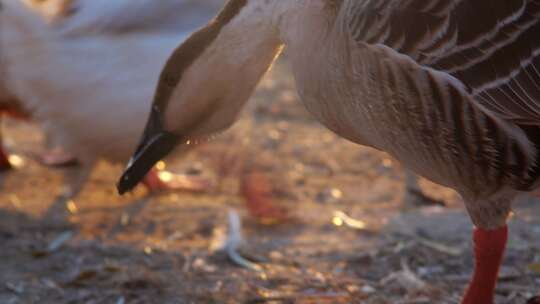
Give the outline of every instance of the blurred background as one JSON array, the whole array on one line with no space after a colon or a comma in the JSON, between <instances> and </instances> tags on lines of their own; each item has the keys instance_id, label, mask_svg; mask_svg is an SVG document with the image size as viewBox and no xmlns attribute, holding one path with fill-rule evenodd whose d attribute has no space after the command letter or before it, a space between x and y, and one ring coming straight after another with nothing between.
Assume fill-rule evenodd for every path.
<instances>
[{"instance_id":1,"label":"blurred background","mask_svg":"<svg viewBox=\"0 0 540 304\"><path fill-rule=\"evenodd\" d=\"M53 168L45 166L36 159L37 152L44 150L45 137L38 119L21 121L6 115L3 120L3 144L15 169L0 174L0 303L392 303L457 303L473 266L469 238L471 227L460 198L450 190L420 179L420 186L433 201L405 196L405 175L401 166L385 154L347 142L320 126L305 110L296 92L285 53L265 77L234 127L207 143L198 145L187 155L169 160L164 166L170 171L211 180L212 187L200 193L180 191L152 193L141 187L123 198L117 194L114 186L125 164L100 161L79 195L69 200L61 200L66 172L78 167ZM524 197L517 206L511 225L511 238L498 290L497 303L522 303L540 289L540 213L537 200ZM287 214L282 218L261 220L247 214L238 176L244 167L255 168L270 180L272 201ZM176 26L189 33L207 22L219 9L223 0L184 1L190 10ZM77 12L66 12L59 1L37 1L32 7L57 22L63 18L77 18ZM244 241L236 248L244 258L256 264L235 263L222 247L240 232ZM237 232L231 222L240 217L241 229Z\"/></svg>"}]
</instances>

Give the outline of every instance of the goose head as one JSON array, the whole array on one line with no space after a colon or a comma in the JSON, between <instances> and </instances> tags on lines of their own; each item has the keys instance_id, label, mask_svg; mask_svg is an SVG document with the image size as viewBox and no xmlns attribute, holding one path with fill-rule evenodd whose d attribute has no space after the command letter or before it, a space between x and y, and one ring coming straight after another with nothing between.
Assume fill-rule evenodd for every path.
<instances>
[{"instance_id":1,"label":"goose head","mask_svg":"<svg viewBox=\"0 0 540 304\"><path fill-rule=\"evenodd\" d=\"M214 134L226 129L234 123L241 109L251 95L258 82L280 53L283 44L280 35L280 26L283 22L283 16L292 11L292 7L300 7L303 1L263 0L230 0L216 17L207 25L191 35L185 42L178 47L170 57L161 73L147 125L141 140L117 186L120 194L132 189L154 165L158 161L174 150L186 150L189 143L210 137Z\"/></svg>"}]
</instances>

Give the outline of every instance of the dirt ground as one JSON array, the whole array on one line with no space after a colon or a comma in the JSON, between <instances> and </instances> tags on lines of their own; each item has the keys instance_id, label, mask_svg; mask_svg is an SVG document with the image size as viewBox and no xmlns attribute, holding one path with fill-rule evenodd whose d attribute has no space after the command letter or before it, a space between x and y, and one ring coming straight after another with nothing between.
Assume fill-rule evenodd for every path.
<instances>
[{"instance_id":1,"label":"dirt ground","mask_svg":"<svg viewBox=\"0 0 540 304\"><path fill-rule=\"evenodd\" d=\"M338 138L313 121L298 100L286 60L282 59L264 79L237 125L211 142L194 149L188 156L168 161L168 169L206 176L220 185L207 194L169 193L149 195L143 187L124 197L119 197L113 188L124 164L100 163L81 195L69 203L61 199L62 175L67 169L52 169L41 166L34 158L41 147L42 136L36 125L12 121L6 122L6 146L18 157L19 169L0 176L0 304L34 303L172 303L458 303L472 269L470 234L471 226L460 199L453 191L422 181L422 187L432 196L445 202L446 207L404 205L403 168L382 153L352 144ZM515 207L515 215L511 222L511 236L497 292L497 303L525 304L528 298L540 292L540 205L531 198L523 198ZM238 193L238 176L233 169L228 176L219 178L217 172L224 159L240 165L250 164L265 172L275 180L275 199L290 212L292 219L278 224L260 223L247 215L242 198ZM240 249L241 254L261 267L260 272L234 264L218 246L229 228L228 211L237 212L241 215L244 241Z\"/></svg>"}]
</instances>

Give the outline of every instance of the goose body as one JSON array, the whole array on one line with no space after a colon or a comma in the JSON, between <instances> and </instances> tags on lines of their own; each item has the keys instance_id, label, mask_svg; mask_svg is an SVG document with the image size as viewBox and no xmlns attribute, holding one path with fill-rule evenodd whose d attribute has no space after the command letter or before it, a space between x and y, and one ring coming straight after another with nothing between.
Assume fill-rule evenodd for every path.
<instances>
[{"instance_id":1,"label":"goose body","mask_svg":"<svg viewBox=\"0 0 540 304\"><path fill-rule=\"evenodd\" d=\"M4 63L7 77L6 85L17 98L22 101L33 117L42 123L48 133L53 135L55 140L82 163L84 168L90 168L97 159L104 158L111 161L125 161L136 144L136 138L142 131L159 73L170 52L210 16L211 9L218 1L210 1L203 4L188 0L168 0L156 2L148 0L128 1L86 1L48 0L57 4L41 11L54 13L42 14L36 9L30 9L19 0L6 0L1 15L0 37L3 47L1 56ZM171 18L172 10L176 15Z\"/></svg>"},{"instance_id":2,"label":"goose body","mask_svg":"<svg viewBox=\"0 0 540 304\"><path fill-rule=\"evenodd\" d=\"M536 70L539 60L540 39L534 33L540 29L540 5L534 1L518 1L494 3L494 12L478 23L502 27L475 42L457 40L456 36L466 36L470 30L459 23L470 14L480 14L485 7L466 1L436 1L441 7L432 8L415 1L388 1L386 5L368 1L343 1L333 28L328 29L327 39L315 40L310 48L324 50L307 54L302 51L307 43L295 43L296 36L285 36L300 95L308 110L321 122L336 133L354 142L387 152L417 173L435 182L452 188L459 192L465 200L473 222L480 227L495 228L505 224L511 201L520 191L531 191L537 189L540 175L537 146L540 142L540 75ZM483 50L483 57L466 60L478 46L494 45L495 50ZM370 23L370 14L379 14L390 20L385 24ZM509 37L507 31L522 23L528 24ZM406 18L423 20L403 28ZM515 23L503 26L499 23L509 18ZM415 49L421 45L425 43L425 51ZM507 39L498 46L494 41ZM517 50L513 43L522 43Z\"/></svg>"},{"instance_id":3,"label":"goose body","mask_svg":"<svg viewBox=\"0 0 540 304\"><path fill-rule=\"evenodd\" d=\"M492 304L495 285L507 238L506 223L513 199L522 191L533 191L539 187L540 101L540 2L536 0L499 0L485 1L463 0L289 0L231 0L208 26L193 34L172 54L160 76L149 121L140 144L119 183L119 190L123 192L132 187L151 164L191 138L205 136L228 126L283 45L287 49L300 96L308 110L322 123L337 134L354 142L388 152L414 171L438 183L451 187L461 194L475 228L474 237L476 263L473 277L462 304ZM196 94L203 86L207 87L205 94ZM242 81L248 77L256 81Z\"/></svg>"}]
</instances>

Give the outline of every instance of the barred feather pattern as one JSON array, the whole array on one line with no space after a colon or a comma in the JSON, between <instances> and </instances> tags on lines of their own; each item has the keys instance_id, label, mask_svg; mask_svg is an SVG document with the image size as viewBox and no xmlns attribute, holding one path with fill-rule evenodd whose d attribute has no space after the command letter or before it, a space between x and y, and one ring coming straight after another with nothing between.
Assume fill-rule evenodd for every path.
<instances>
[{"instance_id":1,"label":"barred feather pattern","mask_svg":"<svg viewBox=\"0 0 540 304\"><path fill-rule=\"evenodd\" d=\"M378 93L369 98L378 101L389 121L401 122L400 128L405 131L408 140L423 148L413 151L403 151L405 145L395 144L403 139L386 135L384 149L410 163L421 162L420 172L429 164L444 176L436 177L447 184L478 195L482 192L490 193L505 187L521 190L530 190L537 187L540 174L538 164L538 148L540 144L540 0L496 0L484 1L462 0L345 0L341 6L340 17L353 45L361 54L358 61L351 63L378 81ZM380 120L380 114L372 114Z\"/></svg>"}]
</instances>

